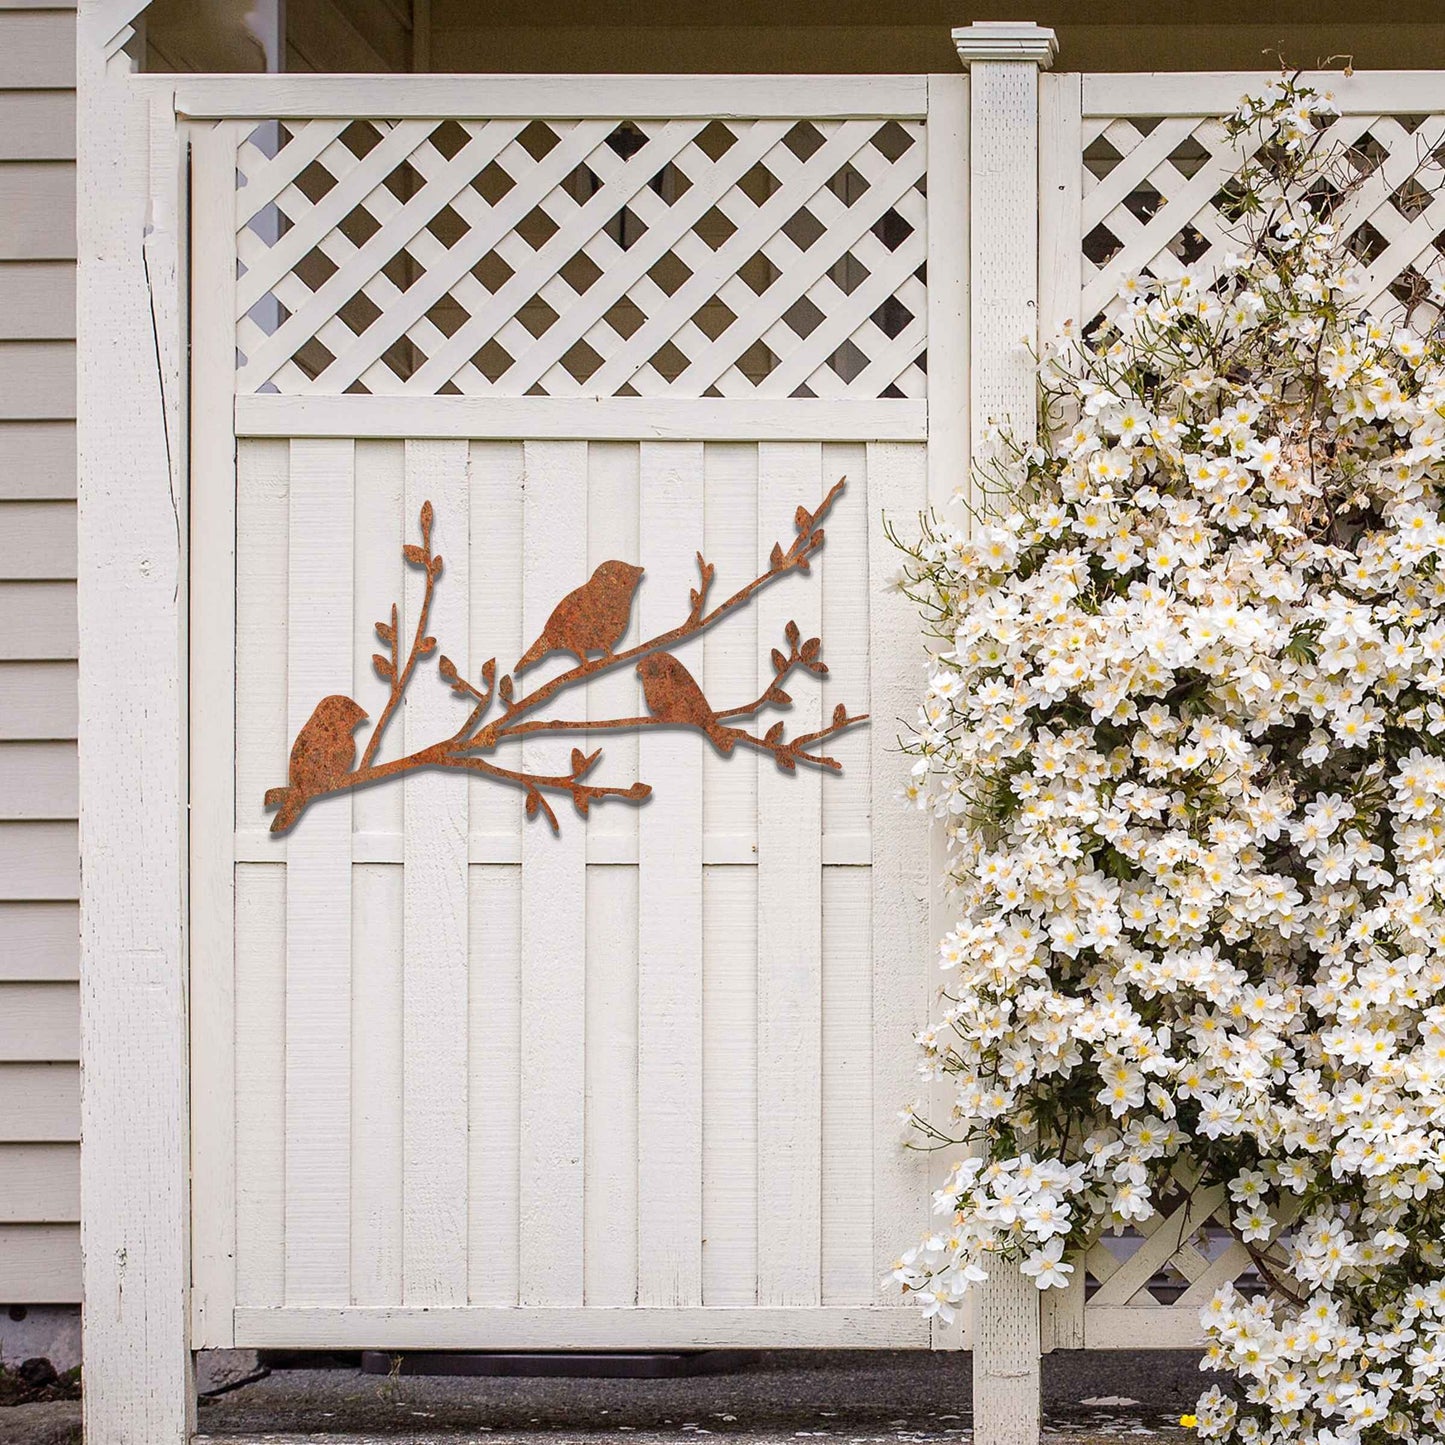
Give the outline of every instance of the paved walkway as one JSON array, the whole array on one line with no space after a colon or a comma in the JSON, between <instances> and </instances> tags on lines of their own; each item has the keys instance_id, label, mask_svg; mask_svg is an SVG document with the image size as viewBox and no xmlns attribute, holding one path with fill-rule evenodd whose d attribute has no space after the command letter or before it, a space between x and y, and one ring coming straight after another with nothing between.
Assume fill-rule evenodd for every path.
<instances>
[{"instance_id":1,"label":"paved walkway","mask_svg":"<svg viewBox=\"0 0 1445 1445\"><path fill-rule=\"evenodd\" d=\"M972 1440L966 1356L904 1353L823 1352L809 1355L768 1354L732 1373L659 1380L468 1378L366 1375L353 1368L283 1370L201 1403L199 1440L214 1445L359 1445L380 1441L432 1445L484 1442L488 1445L693 1445L703 1436L712 1445L963 1445ZM1046 1358L1045 1389L1049 1445L1096 1445L1130 1439L1189 1440L1176 1421L1198 1393L1200 1379L1192 1359L1166 1351L1104 1355L1073 1352ZM0 1411L0 1442L8 1445L79 1445L79 1407L66 1403Z\"/></svg>"}]
</instances>

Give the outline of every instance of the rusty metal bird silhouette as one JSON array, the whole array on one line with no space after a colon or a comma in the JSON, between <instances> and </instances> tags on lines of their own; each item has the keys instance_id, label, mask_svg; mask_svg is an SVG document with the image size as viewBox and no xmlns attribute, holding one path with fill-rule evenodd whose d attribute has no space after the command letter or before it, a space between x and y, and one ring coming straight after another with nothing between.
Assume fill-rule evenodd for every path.
<instances>
[{"instance_id":1,"label":"rusty metal bird silhouette","mask_svg":"<svg viewBox=\"0 0 1445 1445\"><path fill-rule=\"evenodd\" d=\"M355 728L368 719L368 714L352 699L342 694L322 698L296 737L289 758L289 786L270 789L265 796L265 807L280 809L271 825L271 832L284 832L292 826L313 796L330 788L352 769L356 756Z\"/></svg>"},{"instance_id":2,"label":"rusty metal bird silhouette","mask_svg":"<svg viewBox=\"0 0 1445 1445\"><path fill-rule=\"evenodd\" d=\"M600 564L586 583L570 592L557 604L537 639L518 661L512 672L519 673L554 652L569 653L585 664L589 652L611 653L627 631L630 621L633 596L643 574L643 568L617 560L608 560Z\"/></svg>"},{"instance_id":3,"label":"rusty metal bird silhouette","mask_svg":"<svg viewBox=\"0 0 1445 1445\"><path fill-rule=\"evenodd\" d=\"M644 657L636 666L650 715L662 721L696 728L705 734L720 753L727 755L732 752L737 739L733 731L720 725L700 686L682 662L666 651Z\"/></svg>"}]
</instances>

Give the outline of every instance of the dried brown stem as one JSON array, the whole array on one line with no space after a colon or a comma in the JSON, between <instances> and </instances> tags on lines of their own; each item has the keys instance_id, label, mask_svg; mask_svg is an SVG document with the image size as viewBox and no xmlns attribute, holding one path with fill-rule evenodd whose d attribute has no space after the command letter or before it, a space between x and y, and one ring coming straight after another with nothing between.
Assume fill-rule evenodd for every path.
<instances>
[{"instance_id":1,"label":"dried brown stem","mask_svg":"<svg viewBox=\"0 0 1445 1445\"><path fill-rule=\"evenodd\" d=\"M725 719L752 718L767 705L786 706L792 701L780 685L796 667L826 675L817 637L803 642L794 622L787 625L788 654L772 651L773 679L755 702L713 713L698 692L701 717L653 715L603 720L520 719L563 691L601 673L690 639L726 617L766 586L793 571L808 571L810 559L825 543L821 523L845 484L840 478L813 513L800 505L795 516L796 537L787 551L775 543L766 570L709 611L705 607L716 570L698 553L699 585L690 591L688 613L683 623L627 649L582 662L517 699L511 675L497 676L495 658L483 665L480 687L463 677L449 657L438 658L439 675L455 695L474 702L468 718L451 736L386 763L375 762L382 737L421 659L437 649L426 629L443 560L431 548L433 513L429 501L421 510L422 547L403 547L406 562L425 571L426 581L415 632L405 663L400 662L397 607L393 605L390 622L376 627L391 656L374 655L375 670L390 683L388 699L355 767L332 778L307 782L302 803L426 768L465 770L523 790L527 816L545 816L555 832L560 826L546 793L565 793L584 817L592 805L614 799L640 804L652 793L641 780L623 788L583 781L601 757L601 749L586 754L573 748L570 773L546 774L506 768L478 754L525 735L686 725L718 739L726 736L773 756L781 769L793 772L799 762L840 771L838 761L808 749L866 719L838 706L828 727L788 741L780 721L760 738L739 727L717 726ZM271 790L278 801L299 787L294 771L290 788ZM503 710L490 724L482 725L495 699Z\"/></svg>"}]
</instances>

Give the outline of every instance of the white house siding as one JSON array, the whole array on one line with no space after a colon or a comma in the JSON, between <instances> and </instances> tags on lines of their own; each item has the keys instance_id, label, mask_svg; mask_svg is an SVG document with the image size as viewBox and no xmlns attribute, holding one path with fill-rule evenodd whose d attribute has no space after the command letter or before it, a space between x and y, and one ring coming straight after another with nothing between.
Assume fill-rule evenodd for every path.
<instances>
[{"instance_id":1,"label":"white house siding","mask_svg":"<svg viewBox=\"0 0 1445 1445\"><path fill-rule=\"evenodd\" d=\"M77 904L75 417L74 7L57 3L14 7L0 0L0 1302L63 1303L79 1301Z\"/></svg>"}]
</instances>

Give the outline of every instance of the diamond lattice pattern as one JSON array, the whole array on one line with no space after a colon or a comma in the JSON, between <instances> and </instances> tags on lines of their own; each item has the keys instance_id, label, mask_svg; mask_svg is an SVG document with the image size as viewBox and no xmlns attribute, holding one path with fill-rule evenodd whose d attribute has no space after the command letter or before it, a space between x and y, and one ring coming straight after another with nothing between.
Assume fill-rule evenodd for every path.
<instances>
[{"instance_id":1,"label":"diamond lattice pattern","mask_svg":"<svg viewBox=\"0 0 1445 1445\"><path fill-rule=\"evenodd\" d=\"M1252 151L1249 137L1231 138L1218 118L1095 117L1084 120L1082 227L1083 285L1079 316L1087 321L1114 312L1121 304L1117 292L1123 277L1139 271L1161 280L1175 278L1187 265L1207 272L1239 243L1229 203L1229 182L1247 162ZM1326 182L1337 225L1367 272L1365 303L1377 314L1409 312L1425 302L1429 280L1445 277L1445 116L1349 115L1334 120L1323 142L1338 157Z\"/></svg>"},{"instance_id":2,"label":"diamond lattice pattern","mask_svg":"<svg viewBox=\"0 0 1445 1445\"><path fill-rule=\"evenodd\" d=\"M534 396L914 398L925 394L925 142L922 122L894 120L608 120L264 121L241 142L237 155L238 389L244 392Z\"/></svg>"}]
</instances>

